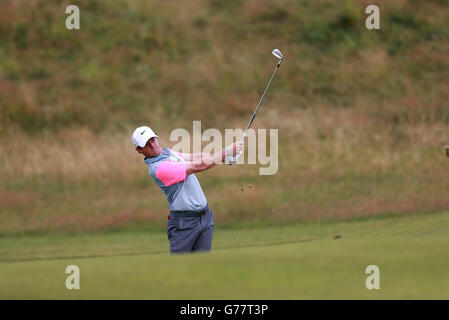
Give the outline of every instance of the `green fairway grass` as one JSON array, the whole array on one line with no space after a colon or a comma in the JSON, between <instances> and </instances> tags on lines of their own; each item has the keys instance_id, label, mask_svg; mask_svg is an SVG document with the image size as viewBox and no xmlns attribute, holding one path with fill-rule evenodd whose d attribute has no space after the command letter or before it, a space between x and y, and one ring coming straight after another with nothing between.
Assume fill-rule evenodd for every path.
<instances>
[{"instance_id":1,"label":"green fairway grass","mask_svg":"<svg viewBox=\"0 0 449 320\"><path fill-rule=\"evenodd\" d=\"M123 232L49 236L3 237L0 252L0 299L107 299L111 298L130 299L337 299L381 299L404 298L449 299L449 279L447 275L449 264L449 212L378 217L374 218L335 222L330 221L310 222L283 227L271 227L240 229L221 229L217 225L214 242L214 250L209 254L169 256L165 232L156 229L145 232ZM73 264L80 268L80 290L68 290L65 286L65 267ZM380 268L380 290L369 290L365 288L366 266L375 264Z\"/></svg>"}]
</instances>

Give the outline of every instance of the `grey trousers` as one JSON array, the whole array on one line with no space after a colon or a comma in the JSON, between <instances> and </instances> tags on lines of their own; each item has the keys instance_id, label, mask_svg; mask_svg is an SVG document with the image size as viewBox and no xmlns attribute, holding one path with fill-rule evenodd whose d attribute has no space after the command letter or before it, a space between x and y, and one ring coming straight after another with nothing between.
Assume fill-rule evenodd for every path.
<instances>
[{"instance_id":1,"label":"grey trousers","mask_svg":"<svg viewBox=\"0 0 449 320\"><path fill-rule=\"evenodd\" d=\"M167 233L170 244L170 254L195 252L200 251L211 251L214 228L214 214L207 205L206 212L200 216L193 214L184 216L181 214L178 215L170 214L167 224Z\"/></svg>"}]
</instances>

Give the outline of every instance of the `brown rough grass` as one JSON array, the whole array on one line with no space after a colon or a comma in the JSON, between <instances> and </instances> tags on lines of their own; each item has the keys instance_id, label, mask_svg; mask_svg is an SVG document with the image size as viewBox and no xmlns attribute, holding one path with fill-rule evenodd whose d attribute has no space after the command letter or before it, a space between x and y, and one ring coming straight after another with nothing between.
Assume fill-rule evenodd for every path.
<instances>
[{"instance_id":1,"label":"brown rough grass","mask_svg":"<svg viewBox=\"0 0 449 320\"><path fill-rule=\"evenodd\" d=\"M88 3L96 25L86 25L82 33L65 33L61 13L69 2L31 1L4 1L0 3L0 19L2 40L0 70L0 233L35 231L92 231L123 227L129 224L162 224L166 218L167 206L163 195L150 179L146 167L130 142L131 133L137 125L150 125L157 131L164 146L174 145L168 139L170 131L181 126L191 132L192 120L203 120L202 128L244 128L273 69L272 59L266 55L276 45L286 56L252 128L279 129L279 172L271 177L258 175L258 166L219 166L198 176L219 224L236 225L243 222L291 223L298 220L359 217L387 213L401 213L447 209L448 171L449 162L441 147L449 143L449 96L447 22L448 8L439 1L314 1L309 3L285 1L247 1L205 2L201 0L179 2L115 1ZM359 21L367 4L378 4L381 8L381 32L369 33ZM338 25L349 19L349 27Z\"/></svg>"}]
</instances>

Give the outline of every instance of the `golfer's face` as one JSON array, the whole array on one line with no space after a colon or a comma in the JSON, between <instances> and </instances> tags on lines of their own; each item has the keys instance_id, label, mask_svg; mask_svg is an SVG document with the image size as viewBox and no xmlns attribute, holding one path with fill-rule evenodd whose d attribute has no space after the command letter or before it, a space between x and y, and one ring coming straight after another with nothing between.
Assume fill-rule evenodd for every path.
<instances>
[{"instance_id":1,"label":"golfer's face","mask_svg":"<svg viewBox=\"0 0 449 320\"><path fill-rule=\"evenodd\" d=\"M160 147L158 142L158 138L154 137L147 141L146 146L140 149L143 154L147 157L152 157L156 156L160 154Z\"/></svg>"}]
</instances>

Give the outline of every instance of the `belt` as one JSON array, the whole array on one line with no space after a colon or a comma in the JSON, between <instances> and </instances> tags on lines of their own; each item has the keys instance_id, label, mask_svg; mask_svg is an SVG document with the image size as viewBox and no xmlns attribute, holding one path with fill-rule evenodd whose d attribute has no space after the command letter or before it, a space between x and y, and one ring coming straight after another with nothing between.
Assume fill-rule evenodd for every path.
<instances>
[{"instance_id":1,"label":"belt","mask_svg":"<svg viewBox=\"0 0 449 320\"><path fill-rule=\"evenodd\" d=\"M207 213L209 209L209 207L207 204L206 207L198 211L170 211L170 216L175 217L198 217L203 215Z\"/></svg>"}]
</instances>

